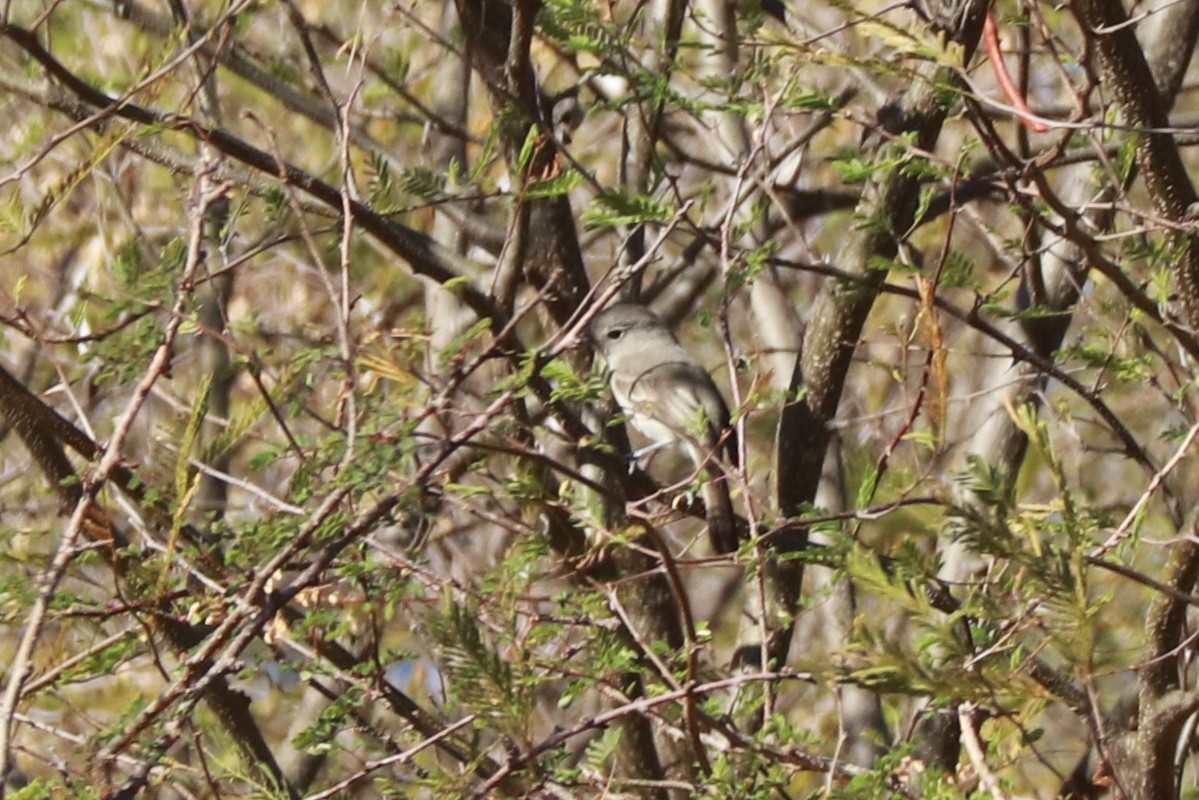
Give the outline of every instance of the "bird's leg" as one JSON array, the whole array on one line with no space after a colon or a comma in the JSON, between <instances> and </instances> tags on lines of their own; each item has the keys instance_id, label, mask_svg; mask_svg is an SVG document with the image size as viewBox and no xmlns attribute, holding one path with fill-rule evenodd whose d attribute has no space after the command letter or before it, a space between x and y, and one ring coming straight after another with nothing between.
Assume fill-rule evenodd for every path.
<instances>
[{"instance_id":1,"label":"bird's leg","mask_svg":"<svg viewBox=\"0 0 1199 800\"><path fill-rule=\"evenodd\" d=\"M629 468L629 475L635 471L637 463L644 457L651 455L673 443L668 440L662 440L650 444L644 447L631 452L628 456Z\"/></svg>"}]
</instances>

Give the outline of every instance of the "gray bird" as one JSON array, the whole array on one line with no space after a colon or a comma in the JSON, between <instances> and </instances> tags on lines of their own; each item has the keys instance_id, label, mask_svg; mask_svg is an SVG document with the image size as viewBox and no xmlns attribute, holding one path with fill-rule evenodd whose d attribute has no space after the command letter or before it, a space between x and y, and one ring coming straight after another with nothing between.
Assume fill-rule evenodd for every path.
<instances>
[{"instance_id":1,"label":"gray bird","mask_svg":"<svg viewBox=\"0 0 1199 800\"><path fill-rule=\"evenodd\" d=\"M609 307L595 318L588 331L611 371L610 385L615 399L634 426L655 444L641 451L641 455L680 441L697 468L705 468L711 477L703 486L710 540L715 551L721 554L735 552L738 546L735 519L726 476L718 459L722 451L729 464L738 465L738 451L735 432L731 427L729 411L712 378L677 341L661 317L647 307L638 304L624 303Z\"/></svg>"}]
</instances>

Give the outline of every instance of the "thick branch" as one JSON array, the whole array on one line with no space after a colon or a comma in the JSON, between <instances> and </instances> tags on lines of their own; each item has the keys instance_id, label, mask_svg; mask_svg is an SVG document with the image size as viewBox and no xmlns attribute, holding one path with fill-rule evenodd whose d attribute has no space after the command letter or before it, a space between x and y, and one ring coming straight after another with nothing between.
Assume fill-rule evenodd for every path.
<instances>
[{"instance_id":1,"label":"thick branch","mask_svg":"<svg viewBox=\"0 0 1199 800\"><path fill-rule=\"evenodd\" d=\"M1175 223L1194 222L1187 219L1189 210L1198 199L1180 155L1177 144L1171 134L1167 133L1169 104L1164 100L1120 0L1081 0L1072 6L1079 21L1098 50L1104 80L1115 93L1124 121L1137 132L1137 161L1152 202L1160 215ZM1194 234L1178 235L1178 243L1182 249L1175 276L1188 323L1193 329L1199 329L1199 247Z\"/></svg>"},{"instance_id":2,"label":"thick branch","mask_svg":"<svg viewBox=\"0 0 1199 800\"><path fill-rule=\"evenodd\" d=\"M864 324L886 274L875 267L874 260L894 258L899 242L913 225L920 181L901 167L881 171L866 187L855 217L864 223L849 235L837 258L838 267L861 282L827 281L817 302L790 385L791 401L783 409L778 430L778 505L784 515L797 515L815 496L831 432L830 426L842 396L851 358ZM955 71L925 61L916 68L913 82L899 103L897 132L914 134L913 148L924 153L933 150L946 115L944 86L958 84ZM966 5L953 39L964 43L967 60L980 38L987 3L977 0ZM785 608L793 609L801 588L802 566L797 562L779 582ZM783 659L791 640L788 632L773 645L772 659ZM806 545L806 534L794 536L785 547L798 549Z\"/></svg>"}]
</instances>

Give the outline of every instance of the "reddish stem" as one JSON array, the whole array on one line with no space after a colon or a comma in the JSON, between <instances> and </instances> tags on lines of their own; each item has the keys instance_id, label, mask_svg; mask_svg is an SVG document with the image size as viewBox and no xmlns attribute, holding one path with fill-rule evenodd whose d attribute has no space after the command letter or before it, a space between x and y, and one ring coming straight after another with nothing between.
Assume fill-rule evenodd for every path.
<instances>
[{"instance_id":1,"label":"reddish stem","mask_svg":"<svg viewBox=\"0 0 1199 800\"><path fill-rule=\"evenodd\" d=\"M1049 131L1049 127L1036 119L1008 71L1001 52L998 30L994 18L994 10L988 12L984 22L983 37L988 58L992 64L1001 88L1008 101L1015 109L1022 124L1033 132L1042 133Z\"/></svg>"}]
</instances>

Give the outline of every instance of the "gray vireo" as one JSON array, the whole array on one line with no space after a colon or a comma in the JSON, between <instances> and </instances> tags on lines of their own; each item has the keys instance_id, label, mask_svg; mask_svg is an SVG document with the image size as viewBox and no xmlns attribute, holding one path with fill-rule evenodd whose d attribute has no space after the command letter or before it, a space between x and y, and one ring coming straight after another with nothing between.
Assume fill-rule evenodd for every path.
<instances>
[{"instance_id":1,"label":"gray vireo","mask_svg":"<svg viewBox=\"0 0 1199 800\"><path fill-rule=\"evenodd\" d=\"M730 464L738 465L738 452L735 431L731 428L729 411L711 376L677 341L661 317L647 307L624 302L602 311L588 328L611 373L610 385L615 399L634 426L655 443L648 451L681 441L697 468L706 469L711 478L703 486L710 540L715 551L722 554L734 552L738 546L735 519L726 476L717 458L722 451Z\"/></svg>"}]
</instances>

